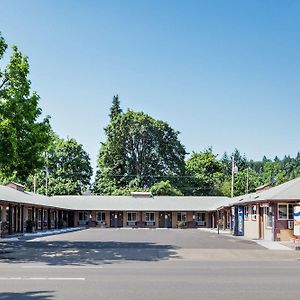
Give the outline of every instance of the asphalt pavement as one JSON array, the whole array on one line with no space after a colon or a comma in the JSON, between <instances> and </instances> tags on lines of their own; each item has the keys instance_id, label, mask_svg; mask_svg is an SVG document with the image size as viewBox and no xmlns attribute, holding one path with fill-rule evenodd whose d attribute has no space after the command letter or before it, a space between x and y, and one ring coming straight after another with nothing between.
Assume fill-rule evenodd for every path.
<instances>
[{"instance_id":1,"label":"asphalt pavement","mask_svg":"<svg viewBox=\"0 0 300 300\"><path fill-rule=\"evenodd\" d=\"M293 299L298 298L300 271L300 254L295 251L271 251L253 242L231 238L197 230L164 230L91 229L35 239L0 243L0 299L120 299L124 300L147 299L182 299Z\"/></svg>"}]
</instances>

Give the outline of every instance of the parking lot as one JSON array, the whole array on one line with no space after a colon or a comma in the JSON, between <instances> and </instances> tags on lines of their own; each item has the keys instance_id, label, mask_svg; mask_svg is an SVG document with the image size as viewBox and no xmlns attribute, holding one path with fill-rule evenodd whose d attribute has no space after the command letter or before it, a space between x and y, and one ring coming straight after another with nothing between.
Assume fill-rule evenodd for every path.
<instances>
[{"instance_id":1,"label":"parking lot","mask_svg":"<svg viewBox=\"0 0 300 300\"><path fill-rule=\"evenodd\" d=\"M295 251L271 251L260 246L254 242L229 237L199 230L176 230L164 229L158 230L136 229L88 229L80 231L28 240L0 243L0 299L118 299L223 299L262 299L268 297L275 299L291 299L297 296L300 274L300 255Z\"/></svg>"}]
</instances>

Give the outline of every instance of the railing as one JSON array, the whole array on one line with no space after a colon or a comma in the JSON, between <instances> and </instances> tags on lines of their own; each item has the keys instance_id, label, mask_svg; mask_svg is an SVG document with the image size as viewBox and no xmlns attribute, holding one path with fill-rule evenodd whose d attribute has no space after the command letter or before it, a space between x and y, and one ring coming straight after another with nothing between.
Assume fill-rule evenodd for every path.
<instances>
[{"instance_id":1,"label":"railing","mask_svg":"<svg viewBox=\"0 0 300 300\"><path fill-rule=\"evenodd\" d=\"M136 226L137 224L137 222L135 221L127 221L127 226Z\"/></svg>"},{"instance_id":2,"label":"railing","mask_svg":"<svg viewBox=\"0 0 300 300\"><path fill-rule=\"evenodd\" d=\"M206 221L198 221L196 222L197 226L206 226Z\"/></svg>"}]
</instances>

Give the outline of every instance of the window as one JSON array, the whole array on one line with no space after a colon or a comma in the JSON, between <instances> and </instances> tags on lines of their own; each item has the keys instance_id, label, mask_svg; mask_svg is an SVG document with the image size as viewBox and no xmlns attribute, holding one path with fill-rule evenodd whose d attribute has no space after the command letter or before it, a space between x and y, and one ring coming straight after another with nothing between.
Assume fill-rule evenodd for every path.
<instances>
[{"instance_id":1,"label":"window","mask_svg":"<svg viewBox=\"0 0 300 300\"><path fill-rule=\"evenodd\" d=\"M231 215L230 211L227 210L226 217L226 229L230 229L231 221Z\"/></svg>"},{"instance_id":2,"label":"window","mask_svg":"<svg viewBox=\"0 0 300 300\"><path fill-rule=\"evenodd\" d=\"M10 219L10 215L9 211L10 211L9 207L6 207L6 222L9 226Z\"/></svg>"},{"instance_id":3,"label":"window","mask_svg":"<svg viewBox=\"0 0 300 300\"><path fill-rule=\"evenodd\" d=\"M184 212L178 212L177 215L177 221L180 222L185 222L186 220L186 213Z\"/></svg>"},{"instance_id":4,"label":"window","mask_svg":"<svg viewBox=\"0 0 300 300\"><path fill-rule=\"evenodd\" d=\"M266 222L266 228L272 228L272 219L273 215L272 211L272 207L267 207L265 208Z\"/></svg>"},{"instance_id":5,"label":"window","mask_svg":"<svg viewBox=\"0 0 300 300\"><path fill-rule=\"evenodd\" d=\"M251 208L251 220L256 221L257 217L257 205L252 205Z\"/></svg>"},{"instance_id":6,"label":"window","mask_svg":"<svg viewBox=\"0 0 300 300\"><path fill-rule=\"evenodd\" d=\"M294 218L294 208L295 204L288 204L288 220L293 220Z\"/></svg>"},{"instance_id":7,"label":"window","mask_svg":"<svg viewBox=\"0 0 300 300\"><path fill-rule=\"evenodd\" d=\"M295 204L278 204L278 220L293 220L294 218L293 213Z\"/></svg>"},{"instance_id":8,"label":"window","mask_svg":"<svg viewBox=\"0 0 300 300\"><path fill-rule=\"evenodd\" d=\"M33 208L28 208L28 220L33 220L32 209Z\"/></svg>"},{"instance_id":9,"label":"window","mask_svg":"<svg viewBox=\"0 0 300 300\"><path fill-rule=\"evenodd\" d=\"M2 206L0 206L0 222L2 222Z\"/></svg>"},{"instance_id":10,"label":"window","mask_svg":"<svg viewBox=\"0 0 300 300\"><path fill-rule=\"evenodd\" d=\"M96 220L99 222L104 222L105 220L105 212L97 212L96 216Z\"/></svg>"},{"instance_id":11,"label":"window","mask_svg":"<svg viewBox=\"0 0 300 300\"><path fill-rule=\"evenodd\" d=\"M79 221L87 221L88 217L87 212L79 212Z\"/></svg>"},{"instance_id":12,"label":"window","mask_svg":"<svg viewBox=\"0 0 300 300\"><path fill-rule=\"evenodd\" d=\"M145 214L146 218L145 217L146 221L147 222L154 222L155 220L155 216L154 212L146 212L146 216Z\"/></svg>"},{"instance_id":13,"label":"window","mask_svg":"<svg viewBox=\"0 0 300 300\"><path fill-rule=\"evenodd\" d=\"M250 207L246 206L244 208L244 219L247 220L249 219L249 208Z\"/></svg>"},{"instance_id":14,"label":"window","mask_svg":"<svg viewBox=\"0 0 300 300\"><path fill-rule=\"evenodd\" d=\"M199 212L198 214L197 212L197 218L196 216L197 220L196 218L197 222L204 222L205 220L205 212Z\"/></svg>"},{"instance_id":15,"label":"window","mask_svg":"<svg viewBox=\"0 0 300 300\"><path fill-rule=\"evenodd\" d=\"M128 212L127 215L127 221L130 222L136 222L137 220L137 216L136 212Z\"/></svg>"}]
</instances>

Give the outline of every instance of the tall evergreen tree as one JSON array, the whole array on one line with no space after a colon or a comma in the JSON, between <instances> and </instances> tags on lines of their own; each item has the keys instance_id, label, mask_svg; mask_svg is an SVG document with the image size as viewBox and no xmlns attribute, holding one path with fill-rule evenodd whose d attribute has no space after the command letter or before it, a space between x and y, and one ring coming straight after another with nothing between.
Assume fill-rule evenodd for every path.
<instances>
[{"instance_id":1,"label":"tall evergreen tree","mask_svg":"<svg viewBox=\"0 0 300 300\"><path fill-rule=\"evenodd\" d=\"M97 166L98 168L94 188L94 192L105 194L112 194L117 189L124 189L128 188L139 189L148 189L155 183L161 180L162 177L168 176L172 177L183 174L184 168L184 157L186 153L184 147L178 139L178 132L174 131L166 122L155 120L146 114L130 111L120 114L116 117L112 118L105 131L107 139L101 146Z\"/></svg>"},{"instance_id":2,"label":"tall evergreen tree","mask_svg":"<svg viewBox=\"0 0 300 300\"><path fill-rule=\"evenodd\" d=\"M111 120L113 120L122 113L122 109L120 107L120 103L118 94L117 96L116 94L113 98L112 107L111 105L110 111L110 115L109 115Z\"/></svg>"}]
</instances>

